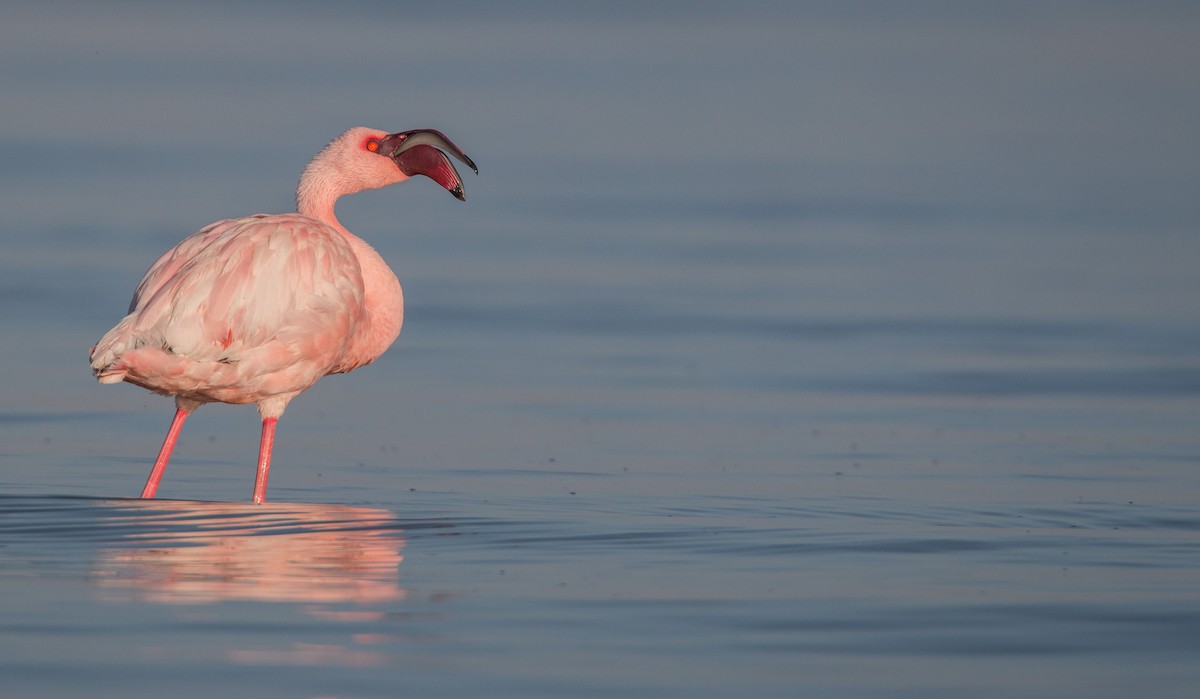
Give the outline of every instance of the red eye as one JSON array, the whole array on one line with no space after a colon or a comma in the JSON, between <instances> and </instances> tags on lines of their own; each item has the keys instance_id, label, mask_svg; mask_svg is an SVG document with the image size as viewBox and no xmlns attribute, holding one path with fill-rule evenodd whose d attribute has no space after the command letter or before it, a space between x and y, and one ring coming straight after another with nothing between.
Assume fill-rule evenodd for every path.
<instances>
[{"instance_id":1,"label":"red eye","mask_svg":"<svg viewBox=\"0 0 1200 699\"><path fill-rule=\"evenodd\" d=\"M380 145L379 140L374 138L370 138L365 142L364 146L368 151L373 152L378 152Z\"/></svg>"}]
</instances>

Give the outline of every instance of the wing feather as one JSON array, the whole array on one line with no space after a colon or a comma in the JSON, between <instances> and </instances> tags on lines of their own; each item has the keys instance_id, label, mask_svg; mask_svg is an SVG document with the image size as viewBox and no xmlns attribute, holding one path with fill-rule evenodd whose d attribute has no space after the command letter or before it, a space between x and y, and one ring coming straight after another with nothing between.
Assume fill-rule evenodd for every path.
<instances>
[{"instance_id":1,"label":"wing feather","mask_svg":"<svg viewBox=\"0 0 1200 699\"><path fill-rule=\"evenodd\" d=\"M127 317L93 349L93 365L102 381L108 371L114 380L128 379L163 392L245 391L247 402L265 395L302 390L340 365L363 316L363 280L357 259L342 235L324 223L296 214L219 221L194 234L163 255L148 271L137 288ZM211 399L231 401L214 392Z\"/></svg>"}]
</instances>

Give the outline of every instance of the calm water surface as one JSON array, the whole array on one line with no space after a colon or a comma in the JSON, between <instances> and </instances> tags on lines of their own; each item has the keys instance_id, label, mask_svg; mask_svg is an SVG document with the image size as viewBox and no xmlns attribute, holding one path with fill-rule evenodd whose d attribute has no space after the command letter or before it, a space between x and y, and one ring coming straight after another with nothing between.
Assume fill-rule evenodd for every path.
<instances>
[{"instance_id":1,"label":"calm water surface","mask_svg":"<svg viewBox=\"0 0 1200 699\"><path fill-rule=\"evenodd\" d=\"M389 3L183 10L18 3L0 32L6 116L0 132L0 616L0 695L7 697L982 697L1194 697L1200 676L1200 235L1196 10L960 4L953 13L881 5L753 3L729 10L692 3L617 6L579 15L536 1L505 8L465 1L399 12ZM342 222L376 245L402 278L408 303L403 335L373 367L325 381L294 402L281 422L268 504L248 505L258 430L253 409L210 405L190 420L156 501L135 500L171 416L170 401L127 386L98 386L88 375L85 350L119 318L141 273L167 246L216 218L287 209L300 167L328 138L355 124L442 128L481 165L462 205L426 181L360 195L339 205Z\"/></svg>"}]
</instances>

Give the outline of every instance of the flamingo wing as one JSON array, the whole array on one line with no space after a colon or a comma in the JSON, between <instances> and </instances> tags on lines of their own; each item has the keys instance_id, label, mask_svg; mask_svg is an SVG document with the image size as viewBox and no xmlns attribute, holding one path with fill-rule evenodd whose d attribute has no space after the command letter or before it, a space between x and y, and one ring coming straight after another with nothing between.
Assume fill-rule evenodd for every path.
<instances>
[{"instance_id":1,"label":"flamingo wing","mask_svg":"<svg viewBox=\"0 0 1200 699\"><path fill-rule=\"evenodd\" d=\"M273 395L299 392L327 373L338 370L363 313L363 282L358 260L342 236L328 225L296 213L220 221L191 236L160 258L141 280L130 306L130 314L93 349L93 366L101 380L127 380L156 391L225 402L255 402Z\"/></svg>"}]
</instances>

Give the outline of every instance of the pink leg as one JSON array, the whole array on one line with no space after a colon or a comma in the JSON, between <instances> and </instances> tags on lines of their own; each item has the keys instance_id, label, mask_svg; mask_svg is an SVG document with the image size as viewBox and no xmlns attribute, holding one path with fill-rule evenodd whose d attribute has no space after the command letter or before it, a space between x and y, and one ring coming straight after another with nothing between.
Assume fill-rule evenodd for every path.
<instances>
[{"instance_id":1,"label":"pink leg","mask_svg":"<svg viewBox=\"0 0 1200 699\"><path fill-rule=\"evenodd\" d=\"M156 492L164 473L184 423L190 412L178 408L171 425L149 476L140 497L145 498L151 498L155 497Z\"/></svg>"},{"instance_id":2,"label":"pink leg","mask_svg":"<svg viewBox=\"0 0 1200 699\"><path fill-rule=\"evenodd\" d=\"M264 502L267 485L276 426L278 419L273 417L263 418L258 464L253 494L253 503L260 504Z\"/></svg>"}]
</instances>

